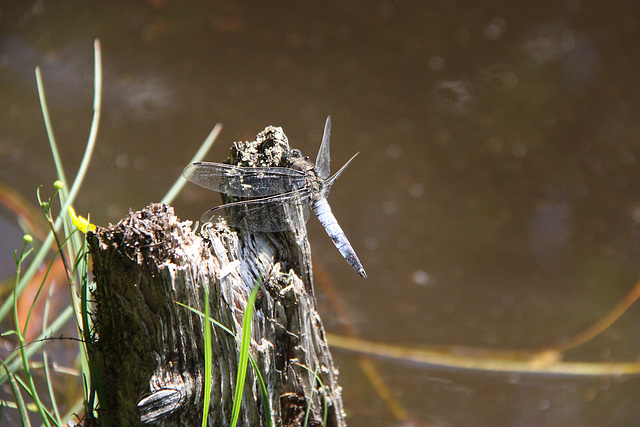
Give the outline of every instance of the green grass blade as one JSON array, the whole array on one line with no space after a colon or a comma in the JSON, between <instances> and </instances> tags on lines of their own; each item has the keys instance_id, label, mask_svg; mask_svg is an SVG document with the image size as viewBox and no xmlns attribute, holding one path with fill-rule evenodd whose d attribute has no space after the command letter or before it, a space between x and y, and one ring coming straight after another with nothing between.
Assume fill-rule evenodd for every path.
<instances>
[{"instance_id":1,"label":"green grass blade","mask_svg":"<svg viewBox=\"0 0 640 427\"><path fill-rule=\"evenodd\" d=\"M48 111L45 94L39 67L36 68L36 76L39 95L46 128L54 160L59 178L64 184L66 204L61 210L65 215L69 205L74 201L89 165L89 161L92 155L97 135L101 113L102 71L101 52L100 43L97 38L94 42L95 75L94 79L94 113L91 126L90 133L84 156L72 187L66 195L66 189L69 188L59 154Z\"/></svg>"},{"instance_id":2,"label":"green grass blade","mask_svg":"<svg viewBox=\"0 0 640 427\"><path fill-rule=\"evenodd\" d=\"M266 417L268 426L273 427L273 423L266 384L259 370L257 363L251 354L252 353L248 353L249 359L256 374L265 406ZM211 323L223 330L237 340L238 340L237 336L227 327L213 318L209 318ZM187 309L204 318L204 314L182 303L176 301L174 302Z\"/></svg>"},{"instance_id":3,"label":"green grass blade","mask_svg":"<svg viewBox=\"0 0 640 427\"><path fill-rule=\"evenodd\" d=\"M57 233L62 224L62 217L67 217L67 209L73 203L82 183L91 159L96 140L101 110L102 68L100 44L97 39L94 44L95 50L95 72L94 95L94 114L89 138L79 170L71 189L68 194L63 193L64 201L61 211L61 215L56 219L54 229ZM20 295L29 282L33 277L48 254L49 249L54 242L54 236L49 234L26 271L15 292ZM41 104L45 123L52 147L55 147L54 161L62 175L59 179L65 184L64 191L68 188L65 181L62 164L57 153L57 147L50 120L39 69L37 67L36 74L38 86L38 92L41 96ZM10 296L0 307L0 323L12 309L12 300Z\"/></svg>"},{"instance_id":4,"label":"green grass blade","mask_svg":"<svg viewBox=\"0 0 640 427\"><path fill-rule=\"evenodd\" d=\"M90 132L84 154L72 186L67 194L67 183L63 181L64 187L60 194L60 198L62 206L60 214L64 219L65 229L68 236L72 229L67 211L69 206L71 206L77 195L83 182L87 172L96 142L101 114L102 71L101 52L100 42L97 38L94 42L94 103L93 108L94 112L91 124ZM81 237L77 235L72 240L73 244L69 247L71 252L75 252L75 248L81 247ZM59 157L54 156L54 162L59 173L64 173Z\"/></svg>"},{"instance_id":5,"label":"green grass blade","mask_svg":"<svg viewBox=\"0 0 640 427\"><path fill-rule=\"evenodd\" d=\"M102 94L102 72L101 47L99 39L94 39L94 101L93 108L94 112L91 124L89 135L82 160L72 186L68 194L63 190L61 200L63 204L60 215L67 219L66 223L68 227L67 233L70 233L70 222L68 214L68 207L72 205L79 191L87 172L96 142L99 126L101 114ZM73 244L71 248L72 253L75 248L79 248L83 243L80 235L75 235L73 239Z\"/></svg>"},{"instance_id":6,"label":"green grass blade","mask_svg":"<svg viewBox=\"0 0 640 427\"><path fill-rule=\"evenodd\" d=\"M236 338L235 334L228 328L226 326L212 318L209 320L214 324L222 329L229 334L235 338ZM202 317L204 318L204 313L201 312L178 301L173 301L177 304Z\"/></svg>"},{"instance_id":7,"label":"green grass blade","mask_svg":"<svg viewBox=\"0 0 640 427\"><path fill-rule=\"evenodd\" d=\"M13 311L19 345L18 350L1 362L5 368L4 372L0 371L0 384L10 380L24 426L29 424L28 414L21 391L26 391L34 403L40 415L41 421L45 426L60 425L60 415L57 408L55 395L52 389L48 355L42 349L48 338L54 335L75 314L80 335L85 341L89 337L82 333L91 329L84 315L89 311L86 301L88 293L88 272L87 261L84 256L85 240L81 233L76 233L67 212L69 206L74 202L86 175L96 142L101 113L102 69L100 44L97 39L94 44L95 50L95 70L93 118L90 132L82 161L71 188L68 187L67 179L54 133L49 113L40 69L36 68L36 77L42 112L59 181L63 183L55 186L57 190L52 197L44 201L43 209L51 228L50 232L30 264L24 263L27 252L23 250L15 260L27 267L25 274L21 276L21 266L17 265L15 286L10 297L0 305L0 322ZM20 331L16 309L16 301L49 254L51 246L55 242L57 246L54 259L59 256L63 258L68 279L71 286L72 306L64 309L51 324L47 325L50 307L47 301L43 319L42 332L37 340L27 345L24 340L24 332L29 325L34 305L49 274L51 264L30 307L24 323L24 331ZM44 363L44 373L53 410L49 411L43 404L38 394L32 374L35 370L30 358L41 350ZM80 352L84 378L89 376L87 350L81 343ZM54 222L51 208L53 199L57 195L60 199L61 211ZM64 239L59 239L59 230L64 226ZM14 372L23 371L24 375L16 376ZM85 298L85 302L81 305L81 297ZM87 411L93 411L94 407L89 407Z\"/></svg>"},{"instance_id":8,"label":"green grass blade","mask_svg":"<svg viewBox=\"0 0 640 427\"><path fill-rule=\"evenodd\" d=\"M232 410L231 426L236 427L239 416L242 400L249 356L249 349L251 338L251 325L254 305L260 285L259 281L252 291L243 315L242 335L238 365L238 369L236 381L236 385Z\"/></svg>"},{"instance_id":9,"label":"green grass blade","mask_svg":"<svg viewBox=\"0 0 640 427\"><path fill-rule=\"evenodd\" d=\"M76 176L70 190L68 190L68 184L64 170L63 164L60 157L48 110L44 88L39 67L36 68L36 78L42 111L53 157L59 179L63 184L63 188L60 194L62 205L60 216L68 220L67 208L71 206L77 195L85 177L93 152L95 146L101 113L102 69L100 44L98 38L94 42L94 59L95 63L94 72L94 113L91 125L90 133L83 158ZM73 240L71 247L71 253L76 248L80 246L80 239L77 235ZM65 226L65 230L69 235L71 228L69 220L64 221ZM60 223L58 218L56 221L56 230L58 230Z\"/></svg>"},{"instance_id":10,"label":"green grass blade","mask_svg":"<svg viewBox=\"0 0 640 427\"><path fill-rule=\"evenodd\" d=\"M249 352L249 359L252 365L257 377L259 384L262 396L265 403L265 407L267 423L268 426L271 427L273 426L273 422L271 414L271 410L267 388L263 378L259 371L258 366L256 362Z\"/></svg>"},{"instance_id":11,"label":"green grass blade","mask_svg":"<svg viewBox=\"0 0 640 427\"><path fill-rule=\"evenodd\" d=\"M41 109L50 146L51 151L54 158L54 163L56 164L58 177L63 183L65 188L68 188L66 176L63 169L59 168L62 163L59 153L57 143L50 118L43 82L39 66L37 66L35 70L37 88L40 101Z\"/></svg>"},{"instance_id":12,"label":"green grass blade","mask_svg":"<svg viewBox=\"0 0 640 427\"><path fill-rule=\"evenodd\" d=\"M209 297L208 286L205 284L204 289L205 298L204 305L205 309L204 318L204 328L205 372L203 384L204 384L204 394L202 427L206 427L208 424L208 417L211 393L212 373L212 349L211 332L212 326L210 323L210 301Z\"/></svg>"}]
</instances>

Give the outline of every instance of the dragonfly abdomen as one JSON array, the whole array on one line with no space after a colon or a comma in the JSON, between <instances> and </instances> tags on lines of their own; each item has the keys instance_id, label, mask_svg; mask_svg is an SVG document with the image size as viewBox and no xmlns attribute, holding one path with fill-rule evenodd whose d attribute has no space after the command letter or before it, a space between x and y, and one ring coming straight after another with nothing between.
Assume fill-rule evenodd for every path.
<instances>
[{"instance_id":1,"label":"dragonfly abdomen","mask_svg":"<svg viewBox=\"0 0 640 427\"><path fill-rule=\"evenodd\" d=\"M320 198L313 201L313 209L320 222L338 250L348 263L363 277L367 277L364 269L355 252L332 212L326 198Z\"/></svg>"}]
</instances>

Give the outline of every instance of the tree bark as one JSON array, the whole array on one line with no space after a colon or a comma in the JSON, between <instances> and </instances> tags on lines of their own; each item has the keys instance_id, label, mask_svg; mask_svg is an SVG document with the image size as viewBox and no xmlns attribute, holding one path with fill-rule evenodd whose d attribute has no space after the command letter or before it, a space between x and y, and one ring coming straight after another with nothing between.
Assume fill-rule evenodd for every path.
<instances>
[{"instance_id":1,"label":"tree bark","mask_svg":"<svg viewBox=\"0 0 640 427\"><path fill-rule=\"evenodd\" d=\"M309 246L304 229L286 233L250 233L232 232L222 224L206 224L199 236L193 232L189 221L181 222L167 205L153 204L115 224L88 234L95 284L95 352L92 356L101 373L105 390L100 417L117 425L202 425L204 387L211 387L208 426L229 426L237 374L240 342L218 326L212 326L213 379L209 382L204 376L204 321L200 313L204 313L205 290L208 289L211 318L223 324L239 338L242 334L242 319L252 287L261 284L251 324L250 351L266 384L268 399L263 398L256 373L250 364L245 383L239 425L253 426L268 425L269 412L273 425L301 426L309 409L307 426L323 426L323 411L327 411L327 426L345 426L340 387L313 294ZM257 137L286 138L279 128L269 127Z\"/></svg>"}]
</instances>

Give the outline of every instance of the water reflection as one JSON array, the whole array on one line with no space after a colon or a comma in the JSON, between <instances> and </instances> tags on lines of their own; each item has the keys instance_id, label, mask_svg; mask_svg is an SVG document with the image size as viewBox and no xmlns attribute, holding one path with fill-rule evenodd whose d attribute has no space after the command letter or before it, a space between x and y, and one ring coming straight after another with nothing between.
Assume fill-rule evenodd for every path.
<instances>
[{"instance_id":1,"label":"water reflection","mask_svg":"<svg viewBox=\"0 0 640 427\"><path fill-rule=\"evenodd\" d=\"M541 268L548 269L561 268L570 248L566 246L569 240L572 223L571 205L567 199L567 195L559 191L552 191L548 195L535 204L529 223L529 246L532 256Z\"/></svg>"},{"instance_id":2,"label":"water reflection","mask_svg":"<svg viewBox=\"0 0 640 427\"><path fill-rule=\"evenodd\" d=\"M579 2L520 4L486 5L343 2L299 4L223 3L182 5L155 2L112 8L73 2L64 10L42 3L3 11L0 50L0 154L0 179L26 194L54 179L33 84L33 66L42 65L63 155L73 170L79 157L90 119L92 61L91 40L99 35L104 45L106 116L98 140L98 155L78 206L100 224L111 221L162 196L216 121L226 126L210 161L225 157L231 140L249 140L268 124L282 126L293 145L311 154L318 142L317 125L329 113L334 118L336 159L361 150L361 157L329 201L355 246L364 248L363 261L371 271L367 285L356 284L317 226L310 228L314 257L331 275L356 315L358 334L371 340L416 345L452 344L514 348L557 342L607 312L640 276L637 214L640 178L636 167L639 95L636 12L632 3L584 4ZM516 379L449 374L383 363L385 378L411 414L428 425L631 425L638 422L637 380L561 381L552 378ZM346 403L351 410L350 425L392 425L395 421L349 359L340 355ZM634 360L636 311L585 348L570 355L584 360ZM187 191L176 204L180 217L195 218L212 203L209 194Z\"/></svg>"}]
</instances>

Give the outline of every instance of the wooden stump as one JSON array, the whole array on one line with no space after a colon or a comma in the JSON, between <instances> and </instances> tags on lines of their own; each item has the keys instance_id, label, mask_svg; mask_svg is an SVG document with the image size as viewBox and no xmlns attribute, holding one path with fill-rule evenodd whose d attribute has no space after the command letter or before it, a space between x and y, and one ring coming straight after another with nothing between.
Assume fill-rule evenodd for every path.
<instances>
[{"instance_id":1,"label":"wooden stump","mask_svg":"<svg viewBox=\"0 0 640 427\"><path fill-rule=\"evenodd\" d=\"M213 378L209 385L204 377L204 323L202 317L177 302L204 314L205 288L209 291L210 316L227 327L239 338L242 334L242 317L253 287L261 283L252 321L250 351L267 386L268 401L261 394L256 373L250 364L245 384L239 425L252 426L268 425L267 412L273 425L302 426L309 406L308 426L323 425L323 411L328 411L326 426L345 426L340 387L312 291L310 253L305 230L286 233L235 233L220 224L205 226L201 235L194 234L189 221L180 222L168 205L152 204L141 211L132 213L117 224L88 234L96 286L94 293L96 308L94 317L96 342L94 358L102 374L105 392L101 418L117 425L201 425L204 388L212 387L208 426L224 426L230 423L237 371L240 342L220 328L212 325ZM260 134L268 138L279 137L280 129L270 127Z\"/></svg>"}]
</instances>

